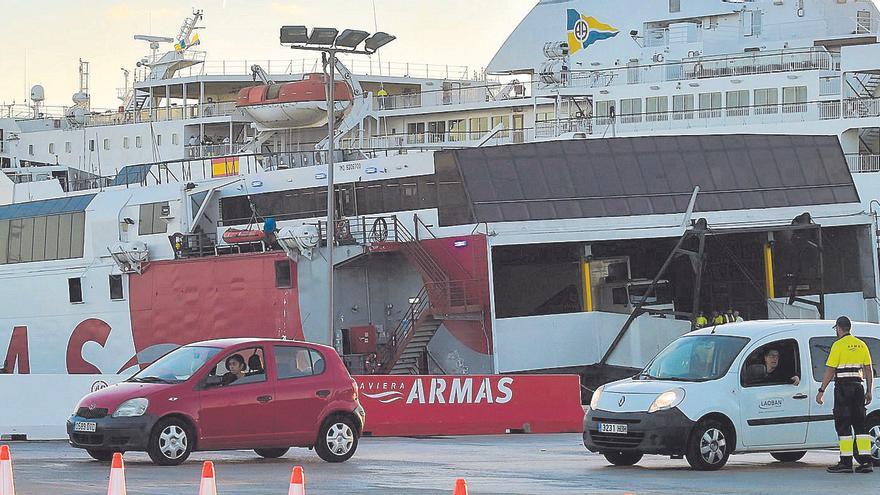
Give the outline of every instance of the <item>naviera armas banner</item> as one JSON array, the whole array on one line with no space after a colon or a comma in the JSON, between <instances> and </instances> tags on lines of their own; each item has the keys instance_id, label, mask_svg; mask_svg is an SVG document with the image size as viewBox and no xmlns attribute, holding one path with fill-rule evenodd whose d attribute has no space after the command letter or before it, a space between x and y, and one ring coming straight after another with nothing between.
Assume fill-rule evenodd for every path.
<instances>
[{"instance_id":1,"label":"naviera armas banner","mask_svg":"<svg viewBox=\"0 0 880 495\"><path fill-rule=\"evenodd\" d=\"M580 398L580 383L578 375L495 375L427 376L366 375L354 377L360 388L360 401L366 411L365 434L376 436L499 434L511 432L558 433L582 431L584 410Z\"/></svg>"}]
</instances>

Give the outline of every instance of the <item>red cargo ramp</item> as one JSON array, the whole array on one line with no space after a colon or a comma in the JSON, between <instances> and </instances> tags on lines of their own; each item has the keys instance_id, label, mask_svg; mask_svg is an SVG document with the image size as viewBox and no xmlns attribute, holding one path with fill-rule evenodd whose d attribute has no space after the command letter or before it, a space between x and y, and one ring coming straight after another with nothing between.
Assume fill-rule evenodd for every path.
<instances>
[{"instance_id":1,"label":"red cargo ramp","mask_svg":"<svg viewBox=\"0 0 880 495\"><path fill-rule=\"evenodd\" d=\"M512 431L547 433L581 432L584 411L580 401L580 378L576 375L499 375L425 376L368 375L354 377L360 386L360 401L366 411L366 434L374 436L422 436L503 434Z\"/></svg>"}]
</instances>

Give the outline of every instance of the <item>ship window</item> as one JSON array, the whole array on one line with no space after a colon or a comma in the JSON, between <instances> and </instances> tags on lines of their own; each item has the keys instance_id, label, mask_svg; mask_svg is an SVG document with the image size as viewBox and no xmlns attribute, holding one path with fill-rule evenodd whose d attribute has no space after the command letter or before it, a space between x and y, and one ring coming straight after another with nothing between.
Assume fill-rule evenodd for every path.
<instances>
[{"instance_id":1,"label":"ship window","mask_svg":"<svg viewBox=\"0 0 880 495\"><path fill-rule=\"evenodd\" d=\"M604 100L595 102L595 116L597 117L596 122L599 125L606 125L611 123L613 110L615 102L614 100ZM555 116L551 117L555 119Z\"/></svg>"},{"instance_id":2,"label":"ship window","mask_svg":"<svg viewBox=\"0 0 880 495\"><path fill-rule=\"evenodd\" d=\"M46 218L46 233L45 256L45 260L52 260L59 259L58 253L59 237L59 215L51 215ZM2 239L2 233L0 233L0 239Z\"/></svg>"},{"instance_id":3,"label":"ship window","mask_svg":"<svg viewBox=\"0 0 880 495\"><path fill-rule=\"evenodd\" d=\"M103 141L103 149L106 150L110 150L110 142L109 138L105 138Z\"/></svg>"},{"instance_id":4,"label":"ship window","mask_svg":"<svg viewBox=\"0 0 880 495\"><path fill-rule=\"evenodd\" d=\"M89 141L89 151L94 152L95 150L95 140L91 139Z\"/></svg>"},{"instance_id":5,"label":"ship window","mask_svg":"<svg viewBox=\"0 0 880 495\"><path fill-rule=\"evenodd\" d=\"M65 142L65 152L67 153L71 153L72 151L72 147L71 142L67 141L69 142Z\"/></svg>"},{"instance_id":6,"label":"ship window","mask_svg":"<svg viewBox=\"0 0 880 495\"><path fill-rule=\"evenodd\" d=\"M664 121L668 120L668 96L658 96L656 97L650 97L646 98L646 120L651 121Z\"/></svg>"},{"instance_id":7,"label":"ship window","mask_svg":"<svg viewBox=\"0 0 880 495\"><path fill-rule=\"evenodd\" d=\"M0 220L0 265L7 263L8 251L9 244L8 246L10 222L9 220Z\"/></svg>"},{"instance_id":8,"label":"ship window","mask_svg":"<svg viewBox=\"0 0 880 495\"><path fill-rule=\"evenodd\" d=\"M141 204L140 209L138 229L138 235L144 235L161 234L167 232L167 223L161 218L163 209L167 209L169 206L168 202Z\"/></svg>"},{"instance_id":9,"label":"ship window","mask_svg":"<svg viewBox=\"0 0 880 495\"><path fill-rule=\"evenodd\" d=\"M754 96L755 114L761 115L768 114L774 114L778 112L777 106L778 102L778 88L763 88L754 90Z\"/></svg>"},{"instance_id":10,"label":"ship window","mask_svg":"<svg viewBox=\"0 0 880 495\"><path fill-rule=\"evenodd\" d=\"M721 110L722 106L721 99L721 92L712 92L710 93L701 93L699 96L699 107L700 111L699 113L701 118L716 118L721 116Z\"/></svg>"},{"instance_id":11,"label":"ship window","mask_svg":"<svg viewBox=\"0 0 880 495\"><path fill-rule=\"evenodd\" d=\"M21 220L20 249L20 262L28 262L33 261L33 248L34 226L34 218L26 218Z\"/></svg>"},{"instance_id":12,"label":"ship window","mask_svg":"<svg viewBox=\"0 0 880 495\"><path fill-rule=\"evenodd\" d=\"M738 90L736 91L730 91L726 92L726 112L728 116L744 116L749 114L749 90Z\"/></svg>"},{"instance_id":13,"label":"ship window","mask_svg":"<svg viewBox=\"0 0 880 495\"><path fill-rule=\"evenodd\" d=\"M123 137L123 149L129 149L130 145L129 141L129 137Z\"/></svg>"},{"instance_id":14,"label":"ship window","mask_svg":"<svg viewBox=\"0 0 880 495\"><path fill-rule=\"evenodd\" d=\"M67 259L71 257L71 231L72 223L70 214L59 215L58 236L58 254L57 252L58 259Z\"/></svg>"},{"instance_id":15,"label":"ship window","mask_svg":"<svg viewBox=\"0 0 880 495\"><path fill-rule=\"evenodd\" d=\"M177 145L179 144L179 140L178 135L177 133L172 133L172 145Z\"/></svg>"},{"instance_id":16,"label":"ship window","mask_svg":"<svg viewBox=\"0 0 880 495\"><path fill-rule=\"evenodd\" d=\"M48 150L49 154L54 154L55 152L55 143L49 143L48 146Z\"/></svg>"},{"instance_id":17,"label":"ship window","mask_svg":"<svg viewBox=\"0 0 880 495\"><path fill-rule=\"evenodd\" d=\"M135 140L135 144L136 148L142 148L142 137L140 136L136 136Z\"/></svg>"},{"instance_id":18,"label":"ship window","mask_svg":"<svg viewBox=\"0 0 880 495\"><path fill-rule=\"evenodd\" d=\"M47 216L43 216L34 218L33 239L33 244L32 261L42 261L47 259L45 255L46 248L47 220Z\"/></svg>"},{"instance_id":19,"label":"ship window","mask_svg":"<svg viewBox=\"0 0 880 495\"><path fill-rule=\"evenodd\" d=\"M275 269L275 282L276 288L292 288L292 281L291 266L288 260L286 260L276 261L274 265Z\"/></svg>"},{"instance_id":20,"label":"ship window","mask_svg":"<svg viewBox=\"0 0 880 495\"><path fill-rule=\"evenodd\" d=\"M281 86L280 84L274 84L269 86L266 95L266 99L269 100L278 98L280 92Z\"/></svg>"},{"instance_id":21,"label":"ship window","mask_svg":"<svg viewBox=\"0 0 880 495\"><path fill-rule=\"evenodd\" d=\"M469 139L474 140L480 139L487 133L489 121L488 117L479 117L475 118L469 118Z\"/></svg>"},{"instance_id":22,"label":"ship window","mask_svg":"<svg viewBox=\"0 0 880 495\"><path fill-rule=\"evenodd\" d=\"M502 125L502 129L494 136L504 138L508 137L508 131L507 131L510 127L510 115L505 115L503 116L493 116L491 120L491 124L490 129L493 129L500 124Z\"/></svg>"},{"instance_id":23,"label":"ship window","mask_svg":"<svg viewBox=\"0 0 880 495\"><path fill-rule=\"evenodd\" d=\"M30 156L34 156L34 145L30 144L32 145L29 145L28 150Z\"/></svg>"},{"instance_id":24,"label":"ship window","mask_svg":"<svg viewBox=\"0 0 880 495\"><path fill-rule=\"evenodd\" d=\"M124 297L122 275L109 275L109 282L110 300L122 300Z\"/></svg>"},{"instance_id":25,"label":"ship window","mask_svg":"<svg viewBox=\"0 0 880 495\"><path fill-rule=\"evenodd\" d=\"M632 98L630 99L622 99L620 102L620 107L621 123L630 123L641 122L642 119L641 114L641 98Z\"/></svg>"},{"instance_id":26,"label":"ship window","mask_svg":"<svg viewBox=\"0 0 880 495\"><path fill-rule=\"evenodd\" d=\"M669 12L671 13L675 13L680 12L681 9L680 0L669 0Z\"/></svg>"},{"instance_id":27,"label":"ship window","mask_svg":"<svg viewBox=\"0 0 880 495\"><path fill-rule=\"evenodd\" d=\"M70 258L79 258L83 256L84 242L85 219L85 215L82 211L68 215L72 218L71 219Z\"/></svg>"},{"instance_id":28,"label":"ship window","mask_svg":"<svg viewBox=\"0 0 880 495\"><path fill-rule=\"evenodd\" d=\"M457 119L448 121L449 137L449 141L461 141L465 140L466 123L464 119Z\"/></svg>"},{"instance_id":29,"label":"ship window","mask_svg":"<svg viewBox=\"0 0 880 495\"><path fill-rule=\"evenodd\" d=\"M163 135L159 134L157 135L156 136L156 146L161 146L162 144L162 136Z\"/></svg>"},{"instance_id":30,"label":"ship window","mask_svg":"<svg viewBox=\"0 0 880 495\"><path fill-rule=\"evenodd\" d=\"M69 278L68 281L69 299L70 303L83 303L82 283L81 278Z\"/></svg>"},{"instance_id":31,"label":"ship window","mask_svg":"<svg viewBox=\"0 0 880 495\"><path fill-rule=\"evenodd\" d=\"M807 112L807 86L796 86L794 87L787 87L783 88L782 97L783 95L783 113L792 113Z\"/></svg>"}]
</instances>

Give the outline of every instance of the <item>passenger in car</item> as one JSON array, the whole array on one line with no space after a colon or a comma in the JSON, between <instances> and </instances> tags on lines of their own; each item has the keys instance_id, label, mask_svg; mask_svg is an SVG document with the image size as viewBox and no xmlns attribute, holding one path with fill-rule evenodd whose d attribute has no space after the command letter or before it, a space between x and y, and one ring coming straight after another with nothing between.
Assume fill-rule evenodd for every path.
<instances>
[{"instance_id":1,"label":"passenger in car","mask_svg":"<svg viewBox=\"0 0 880 495\"><path fill-rule=\"evenodd\" d=\"M249 375L256 375L265 373L263 365L260 356L256 353L248 358Z\"/></svg>"},{"instance_id":2,"label":"passenger in car","mask_svg":"<svg viewBox=\"0 0 880 495\"><path fill-rule=\"evenodd\" d=\"M246 369L247 369L244 358L239 354L233 354L226 359L225 364L228 371L223 376L223 385L228 385L245 376L246 376Z\"/></svg>"}]
</instances>

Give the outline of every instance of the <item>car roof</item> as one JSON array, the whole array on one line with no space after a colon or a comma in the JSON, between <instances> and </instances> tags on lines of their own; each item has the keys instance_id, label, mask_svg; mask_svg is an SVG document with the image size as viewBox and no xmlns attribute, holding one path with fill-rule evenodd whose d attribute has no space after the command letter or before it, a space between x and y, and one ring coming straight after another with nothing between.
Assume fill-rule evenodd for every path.
<instances>
[{"instance_id":1,"label":"car roof","mask_svg":"<svg viewBox=\"0 0 880 495\"><path fill-rule=\"evenodd\" d=\"M811 336L823 336L836 337L833 328L835 324L835 320L760 320L726 324L706 327L690 333L689 335L724 335L754 338L759 338L781 332L792 330ZM857 336L862 335L873 337L880 337L880 325L873 323L853 322L853 335Z\"/></svg>"},{"instance_id":2,"label":"car roof","mask_svg":"<svg viewBox=\"0 0 880 495\"><path fill-rule=\"evenodd\" d=\"M215 339L190 343L188 346L194 346L215 347L225 349L236 347L240 345L253 344L293 344L316 348L328 348L326 346L309 342L285 339L257 338L250 337L246 338L231 338Z\"/></svg>"}]
</instances>

